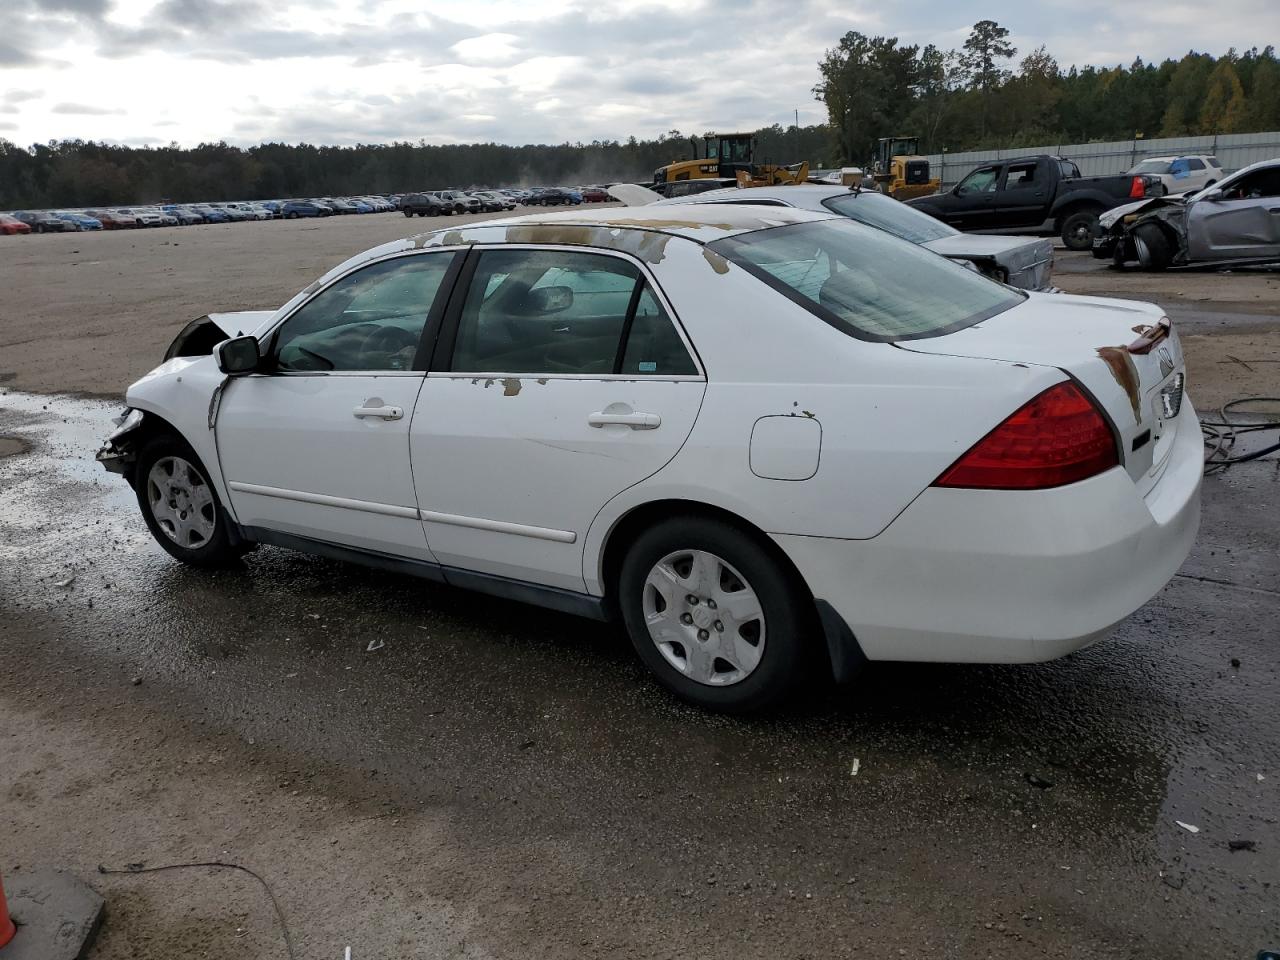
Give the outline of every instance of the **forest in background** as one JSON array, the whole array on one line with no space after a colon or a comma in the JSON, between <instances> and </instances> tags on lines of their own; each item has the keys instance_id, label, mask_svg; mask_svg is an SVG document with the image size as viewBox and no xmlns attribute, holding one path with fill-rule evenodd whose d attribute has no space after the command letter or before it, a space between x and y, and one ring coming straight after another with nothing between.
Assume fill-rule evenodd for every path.
<instances>
[{"instance_id":1,"label":"forest in background","mask_svg":"<svg viewBox=\"0 0 1280 960\"><path fill-rule=\"evenodd\" d=\"M818 62L820 81L812 93L828 110L828 124L802 127L773 125L757 131L760 161L788 163L806 159L817 167L867 163L879 136L918 136L924 153L1031 145L1280 130L1280 63L1272 46L1216 56L1195 52L1163 63L1062 69L1043 46L1019 57L1006 28L986 19L975 24L961 50L899 45L897 39L849 32ZM0 209L75 207L149 202L302 197L482 186L554 185L649 180L657 166L694 155L688 136L674 130L654 139L557 144L429 144L426 140L345 147L273 143L244 148L211 142L193 147L138 147L74 140L21 147L0 138Z\"/></svg>"}]
</instances>

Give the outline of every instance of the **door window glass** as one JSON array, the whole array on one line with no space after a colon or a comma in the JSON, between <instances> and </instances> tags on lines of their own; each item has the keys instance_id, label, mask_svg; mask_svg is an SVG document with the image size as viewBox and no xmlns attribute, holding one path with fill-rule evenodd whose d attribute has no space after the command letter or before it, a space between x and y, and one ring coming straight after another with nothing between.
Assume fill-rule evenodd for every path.
<instances>
[{"instance_id":1,"label":"door window glass","mask_svg":"<svg viewBox=\"0 0 1280 960\"><path fill-rule=\"evenodd\" d=\"M612 374L626 316L639 273L628 261L596 254L556 251L506 250L482 252L471 283L459 323L452 365L453 371L534 374Z\"/></svg>"},{"instance_id":2,"label":"door window glass","mask_svg":"<svg viewBox=\"0 0 1280 960\"><path fill-rule=\"evenodd\" d=\"M390 371L411 369L426 319L454 256L450 254L427 254L382 261L343 277L294 312L278 331L275 343L276 366L283 371Z\"/></svg>"},{"instance_id":3,"label":"door window glass","mask_svg":"<svg viewBox=\"0 0 1280 960\"><path fill-rule=\"evenodd\" d=\"M646 376L667 376L696 375L698 371L671 319L647 284L637 303L636 311L629 333L621 365L617 372L624 374Z\"/></svg>"},{"instance_id":4,"label":"door window glass","mask_svg":"<svg viewBox=\"0 0 1280 960\"><path fill-rule=\"evenodd\" d=\"M1187 162L1189 169L1195 171L1200 171L1205 169L1205 165L1204 162L1197 158L1188 158Z\"/></svg>"},{"instance_id":5,"label":"door window glass","mask_svg":"<svg viewBox=\"0 0 1280 960\"><path fill-rule=\"evenodd\" d=\"M998 178L998 168L985 168L973 172L962 181L957 189L958 195L963 196L994 192Z\"/></svg>"},{"instance_id":6,"label":"door window glass","mask_svg":"<svg viewBox=\"0 0 1280 960\"><path fill-rule=\"evenodd\" d=\"M1270 198L1280 196L1280 167L1257 170L1231 184L1223 191L1223 198L1230 200Z\"/></svg>"},{"instance_id":7,"label":"door window glass","mask_svg":"<svg viewBox=\"0 0 1280 960\"><path fill-rule=\"evenodd\" d=\"M1017 164L1009 166L1006 178L1006 189L1010 190L1033 186L1037 164L1033 162L1024 164Z\"/></svg>"},{"instance_id":8,"label":"door window glass","mask_svg":"<svg viewBox=\"0 0 1280 960\"><path fill-rule=\"evenodd\" d=\"M698 371L671 319L632 263L618 258L599 254L558 251L509 250L482 252L459 321L451 368L455 372L542 375L609 375L617 373L658 376L693 375ZM635 311L626 345L622 346L627 317L634 303ZM645 284L636 298L637 284Z\"/></svg>"}]
</instances>

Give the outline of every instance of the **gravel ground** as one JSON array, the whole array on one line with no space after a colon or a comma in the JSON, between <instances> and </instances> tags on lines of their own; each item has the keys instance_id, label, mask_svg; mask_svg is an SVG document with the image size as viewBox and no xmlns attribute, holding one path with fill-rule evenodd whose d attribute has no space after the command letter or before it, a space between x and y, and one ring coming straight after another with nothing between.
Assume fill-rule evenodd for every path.
<instances>
[{"instance_id":1,"label":"gravel ground","mask_svg":"<svg viewBox=\"0 0 1280 960\"><path fill-rule=\"evenodd\" d=\"M91 461L118 403L53 393L115 394L152 364L179 325L204 311L275 305L346 255L406 232L400 218L367 216L320 223L270 223L106 235L21 238L0 244L0 437L0 770L0 874L44 863L78 871L108 896L108 917L92 960L287 956L264 892L245 875L201 869L131 877L96 875L95 866L222 859L259 870L281 901L300 957L403 957L897 957L1243 958L1280 942L1280 656L1273 640L1280 611L1280 473L1274 461L1242 465L1205 479L1203 528L1195 552L1170 586L1102 643L1054 663L1026 666L876 665L851 689L815 688L804 702L768 719L730 720L681 707L653 687L615 628L268 547L237 569L210 574L179 567L149 540L127 487ZM1158 299L1183 329L1198 398L1278 391L1268 368L1280 320L1274 275L1121 275L1063 253L1057 282L1066 289Z\"/></svg>"}]
</instances>

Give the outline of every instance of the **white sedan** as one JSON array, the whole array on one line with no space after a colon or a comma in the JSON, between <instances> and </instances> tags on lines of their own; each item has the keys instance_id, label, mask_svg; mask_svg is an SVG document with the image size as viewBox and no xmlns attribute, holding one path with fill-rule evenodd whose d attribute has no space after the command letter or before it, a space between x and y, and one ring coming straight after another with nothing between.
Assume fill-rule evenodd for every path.
<instances>
[{"instance_id":1,"label":"white sedan","mask_svg":"<svg viewBox=\"0 0 1280 960\"><path fill-rule=\"evenodd\" d=\"M188 324L161 365L127 390L128 411L98 459L133 483L145 522L165 551L196 566L227 563L258 543L296 548L624 624L641 659L677 695L715 710L757 710L793 690L806 665L818 662L843 681L865 660L1028 662L1061 656L1097 639L1160 591L1188 554L1198 526L1202 447L1177 335L1155 305L1019 292L900 239L846 219L793 209L693 204L679 208L606 209L472 223L378 246L338 266L277 310L209 316Z\"/></svg>"}]
</instances>

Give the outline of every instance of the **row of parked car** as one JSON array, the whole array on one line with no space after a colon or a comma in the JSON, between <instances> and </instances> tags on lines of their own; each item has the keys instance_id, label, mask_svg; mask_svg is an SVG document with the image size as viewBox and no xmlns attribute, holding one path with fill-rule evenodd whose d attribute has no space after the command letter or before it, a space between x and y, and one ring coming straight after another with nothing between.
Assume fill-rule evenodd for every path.
<instances>
[{"instance_id":1,"label":"row of parked car","mask_svg":"<svg viewBox=\"0 0 1280 960\"><path fill-rule=\"evenodd\" d=\"M52 210L21 210L0 214L0 235L101 230L234 222L253 220L290 219L401 211L407 216L432 216L512 210L519 206L573 205L612 199L603 186L479 190L473 191L443 190L401 194L207 203L165 204L128 207Z\"/></svg>"},{"instance_id":2,"label":"row of parked car","mask_svg":"<svg viewBox=\"0 0 1280 960\"><path fill-rule=\"evenodd\" d=\"M528 189L502 189L471 191L446 190L411 193L399 197L398 206L405 216L434 216L514 210L518 206L544 206L567 205L606 201L612 199L606 188L602 186L583 187L543 187Z\"/></svg>"},{"instance_id":3,"label":"row of parked car","mask_svg":"<svg viewBox=\"0 0 1280 960\"><path fill-rule=\"evenodd\" d=\"M392 212L398 205L384 196L357 197L174 204L68 210L20 210L0 215L0 234L9 235L28 233L68 232L235 222L344 214Z\"/></svg>"}]
</instances>

